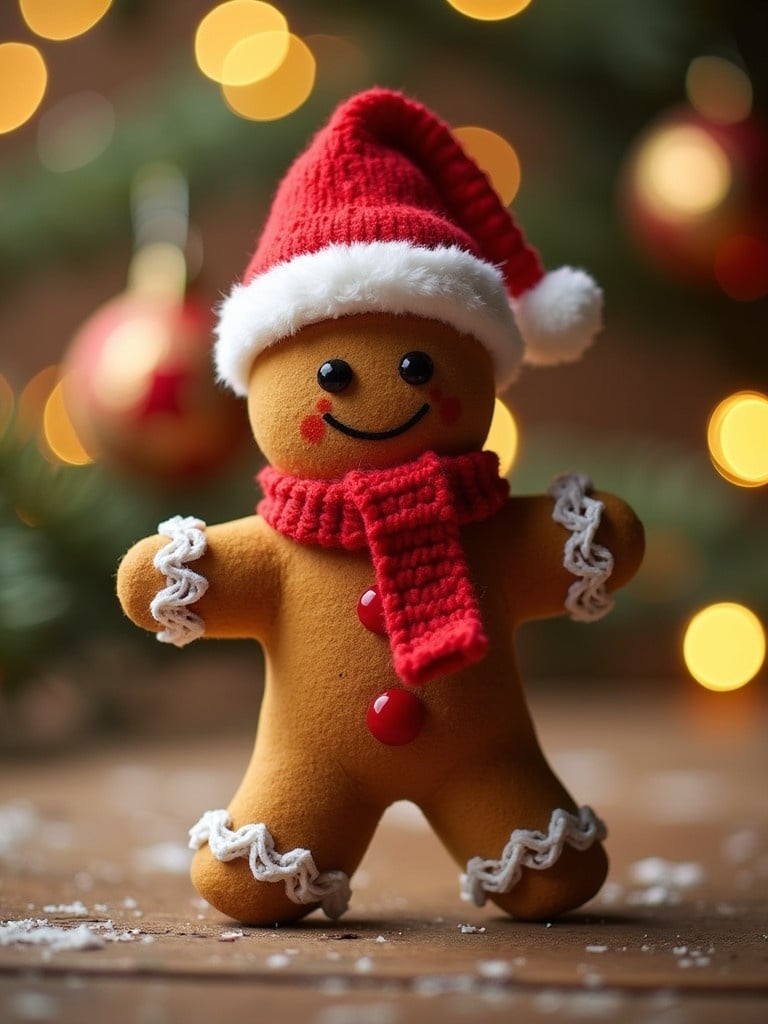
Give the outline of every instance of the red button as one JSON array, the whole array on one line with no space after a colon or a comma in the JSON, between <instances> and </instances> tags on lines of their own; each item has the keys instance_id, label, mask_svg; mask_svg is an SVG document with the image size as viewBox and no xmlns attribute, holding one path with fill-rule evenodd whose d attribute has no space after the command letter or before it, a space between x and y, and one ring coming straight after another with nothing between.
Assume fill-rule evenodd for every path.
<instances>
[{"instance_id":1,"label":"red button","mask_svg":"<svg viewBox=\"0 0 768 1024\"><path fill-rule=\"evenodd\" d=\"M401 689L389 689L372 702L367 713L367 725L374 738L387 745L397 746L409 743L417 737L423 728L426 716L426 708L419 698L409 691Z\"/></svg>"},{"instance_id":2,"label":"red button","mask_svg":"<svg viewBox=\"0 0 768 1024\"><path fill-rule=\"evenodd\" d=\"M382 601L379 592L378 587L374 586L365 591L360 598L357 607L357 613L360 621L365 628L378 635L385 636L386 632Z\"/></svg>"}]
</instances>

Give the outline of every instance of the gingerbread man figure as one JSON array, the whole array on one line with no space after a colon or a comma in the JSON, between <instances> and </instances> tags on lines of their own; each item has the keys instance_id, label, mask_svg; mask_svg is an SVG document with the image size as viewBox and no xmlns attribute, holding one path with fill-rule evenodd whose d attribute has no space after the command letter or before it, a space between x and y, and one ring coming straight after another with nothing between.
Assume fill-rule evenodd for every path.
<instances>
[{"instance_id":1,"label":"gingerbread man figure","mask_svg":"<svg viewBox=\"0 0 768 1024\"><path fill-rule=\"evenodd\" d=\"M589 807L579 807L548 765L536 739L516 666L513 638L518 623L567 611L576 619L595 619L611 606L610 592L630 579L642 559L643 531L631 509L576 474L559 478L545 496L511 497L495 455L483 451L496 393L511 384L522 362L546 364L578 357L600 327L601 292L583 271L565 268L547 274L511 215L444 123L422 105L389 90L373 89L344 102L284 176L247 272L220 309L215 355L219 377L247 400L254 436L270 465L259 475L263 496L255 515L213 527L178 515L128 552L118 571L119 600L135 623L178 645L200 637L254 637L266 651L266 683L252 759L227 809L207 811L191 831L194 884L207 902L237 920L259 926L294 921L318 907L336 918L348 907L349 883L387 806L402 798L416 802L461 869L462 896L480 905L488 899L519 919L551 918L592 898L606 877L605 826Z\"/></svg>"}]
</instances>

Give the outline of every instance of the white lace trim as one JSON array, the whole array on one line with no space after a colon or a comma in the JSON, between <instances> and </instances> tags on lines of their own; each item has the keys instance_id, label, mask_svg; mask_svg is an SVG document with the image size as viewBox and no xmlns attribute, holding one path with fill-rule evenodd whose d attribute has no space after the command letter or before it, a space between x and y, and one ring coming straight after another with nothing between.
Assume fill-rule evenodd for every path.
<instances>
[{"instance_id":1,"label":"white lace trim","mask_svg":"<svg viewBox=\"0 0 768 1024\"><path fill-rule=\"evenodd\" d=\"M154 566L166 576L167 586L155 596L150 605L151 614L165 628L156 635L159 641L182 647L204 634L205 626L203 619L188 607L204 595L208 588L208 582L205 577L188 568L186 563L200 558L206 551L205 523L200 519L177 515L159 524L158 532L169 537L170 541L155 554Z\"/></svg>"},{"instance_id":2,"label":"white lace trim","mask_svg":"<svg viewBox=\"0 0 768 1024\"><path fill-rule=\"evenodd\" d=\"M547 835L537 830L517 829L512 832L499 860L487 860L476 856L468 862L466 873L461 876L461 896L465 900L482 907L486 900L486 893L508 893L520 879L524 867L545 871L559 859L566 844L584 852L596 841L604 839L607 833L606 827L589 806L583 806L576 815L559 808L552 812Z\"/></svg>"},{"instance_id":3,"label":"white lace trim","mask_svg":"<svg viewBox=\"0 0 768 1024\"><path fill-rule=\"evenodd\" d=\"M593 488L591 481L583 474L573 473L559 476L546 492L556 500L551 517L572 533L565 544L563 566L577 578L568 589L565 605L573 620L590 623L602 617L613 608L614 602L605 585L613 570L614 560L610 550L594 542L594 536L599 526L604 504L586 493Z\"/></svg>"},{"instance_id":4,"label":"white lace trim","mask_svg":"<svg viewBox=\"0 0 768 1024\"><path fill-rule=\"evenodd\" d=\"M247 859L254 878L261 882L284 882L289 899L298 904L320 903L323 910L329 918L336 919L346 911L350 897L350 887L348 875L339 869L319 873L310 850L297 848L282 854L275 850L274 839L264 823L247 824L232 832L230 827L232 822L228 812L220 809L206 812L190 830L189 848L197 850L207 841L214 858L223 862L239 858Z\"/></svg>"}]
</instances>

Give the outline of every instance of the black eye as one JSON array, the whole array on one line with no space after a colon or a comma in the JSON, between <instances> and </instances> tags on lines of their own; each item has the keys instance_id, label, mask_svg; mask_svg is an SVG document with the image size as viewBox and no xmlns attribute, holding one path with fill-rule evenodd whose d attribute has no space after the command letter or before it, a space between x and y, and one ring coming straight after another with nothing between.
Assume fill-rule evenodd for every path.
<instances>
[{"instance_id":1,"label":"black eye","mask_svg":"<svg viewBox=\"0 0 768 1024\"><path fill-rule=\"evenodd\" d=\"M399 371L403 380L412 385L420 385L429 381L433 377L434 366L430 356L420 351L413 351L404 355L400 362Z\"/></svg>"},{"instance_id":2,"label":"black eye","mask_svg":"<svg viewBox=\"0 0 768 1024\"><path fill-rule=\"evenodd\" d=\"M346 361L339 359L333 359L323 363L317 373L317 379L321 388L330 393L338 393L347 388L353 379L353 372L351 367Z\"/></svg>"}]
</instances>

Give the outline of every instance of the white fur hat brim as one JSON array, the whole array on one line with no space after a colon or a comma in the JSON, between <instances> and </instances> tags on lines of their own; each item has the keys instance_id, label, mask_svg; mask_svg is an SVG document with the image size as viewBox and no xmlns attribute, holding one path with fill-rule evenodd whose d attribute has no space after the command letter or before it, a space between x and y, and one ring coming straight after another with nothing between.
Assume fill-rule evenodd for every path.
<instances>
[{"instance_id":1,"label":"white fur hat brim","mask_svg":"<svg viewBox=\"0 0 768 1024\"><path fill-rule=\"evenodd\" d=\"M498 391L504 390L516 376L523 359L523 343L509 299L502 273L494 266L455 246L426 248L402 241L328 245L319 251L301 254L266 271L246 284L236 285L220 307L216 332L215 361L218 377L240 396L246 395L252 364L260 352L315 322L368 312L415 315L448 323L462 333L470 334L483 344L493 359Z\"/></svg>"}]
</instances>

